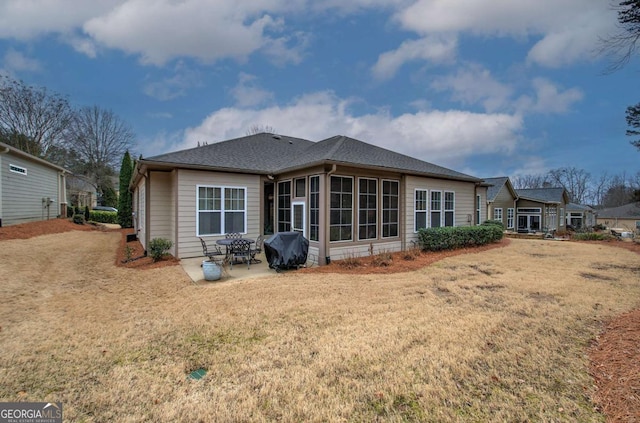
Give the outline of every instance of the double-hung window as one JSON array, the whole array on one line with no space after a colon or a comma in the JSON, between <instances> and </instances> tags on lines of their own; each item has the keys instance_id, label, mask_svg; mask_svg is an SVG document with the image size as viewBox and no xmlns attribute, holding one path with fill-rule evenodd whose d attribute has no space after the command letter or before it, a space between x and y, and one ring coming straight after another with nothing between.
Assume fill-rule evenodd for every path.
<instances>
[{"instance_id":1,"label":"double-hung window","mask_svg":"<svg viewBox=\"0 0 640 423\"><path fill-rule=\"evenodd\" d=\"M427 213L428 191L423 189L415 189L415 215L414 222L415 220L414 229L416 233L419 229L427 227Z\"/></svg>"},{"instance_id":2,"label":"double-hung window","mask_svg":"<svg viewBox=\"0 0 640 423\"><path fill-rule=\"evenodd\" d=\"M455 193L450 191L444 191L444 226L455 226Z\"/></svg>"},{"instance_id":3,"label":"double-hung window","mask_svg":"<svg viewBox=\"0 0 640 423\"><path fill-rule=\"evenodd\" d=\"M278 232L284 232L291 231L291 181L284 181L278 183Z\"/></svg>"},{"instance_id":4,"label":"double-hung window","mask_svg":"<svg viewBox=\"0 0 640 423\"><path fill-rule=\"evenodd\" d=\"M494 214L493 219L502 222L503 220L502 211L504 210L501 208L494 208Z\"/></svg>"},{"instance_id":5,"label":"double-hung window","mask_svg":"<svg viewBox=\"0 0 640 423\"><path fill-rule=\"evenodd\" d=\"M507 211L507 228L512 229L510 228L514 228L514 208L508 208Z\"/></svg>"},{"instance_id":6,"label":"double-hung window","mask_svg":"<svg viewBox=\"0 0 640 423\"><path fill-rule=\"evenodd\" d=\"M431 191L431 197L430 206L431 214L430 219L431 227L438 227L442 226L442 191Z\"/></svg>"},{"instance_id":7,"label":"double-hung window","mask_svg":"<svg viewBox=\"0 0 640 423\"><path fill-rule=\"evenodd\" d=\"M382 238L398 236L399 230L399 182L390 180L382 180Z\"/></svg>"},{"instance_id":8,"label":"double-hung window","mask_svg":"<svg viewBox=\"0 0 640 423\"><path fill-rule=\"evenodd\" d=\"M331 176L330 187L330 220L329 224L330 234L330 241L345 241L353 239L352 231L353 219L353 178L349 177Z\"/></svg>"},{"instance_id":9,"label":"double-hung window","mask_svg":"<svg viewBox=\"0 0 640 423\"><path fill-rule=\"evenodd\" d=\"M198 236L205 235L218 235L233 232L246 233L246 188L206 186L198 186L197 194L197 232Z\"/></svg>"},{"instance_id":10,"label":"double-hung window","mask_svg":"<svg viewBox=\"0 0 640 423\"><path fill-rule=\"evenodd\" d=\"M377 198L377 179L360 178L358 181L359 185L358 202L358 236L360 240L371 239L377 239L377 217L378 213Z\"/></svg>"}]
</instances>

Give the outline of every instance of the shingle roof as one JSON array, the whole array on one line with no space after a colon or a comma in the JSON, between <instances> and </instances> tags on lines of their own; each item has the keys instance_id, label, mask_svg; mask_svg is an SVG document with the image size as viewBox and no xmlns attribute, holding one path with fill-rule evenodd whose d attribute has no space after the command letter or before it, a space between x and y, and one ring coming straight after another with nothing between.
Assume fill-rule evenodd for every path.
<instances>
[{"instance_id":1,"label":"shingle roof","mask_svg":"<svg viewBox=\"0 0 640 423\"><path fill-rule=\"evenodd\" d=\"M519 198L537 201L547 203L562 203L564 199L563 198L566 189L559 187L561 188L546 188L524 189L516 189L516 192Z\"/></svg>"},{"instance_id":2,"label":"shingle roof","mask_svg":"<svg viewBox=\"0 0 640 423\"><path fill-rule=\"evenodd\" d=\"M264 133L248 136L210 144L188 149L145 158L144 161L161 164L180 165L194 167L206 167L218 170L239 170L262 174L272 173L282 167L289 161L300 155L307 148L315 143L303 139Z\"/></svg>"},{"instance_id":3,"label":"shingle roof","mask_svg":"<svg viewBox=\"0 0 640 423\"><path fill-rule=\"evenodd\" d=\"M327 163L342 163L424 175L442 176L450 178L478 182L478 178L455 171L404 155L351 138L343 136L335 136L319 142L314 142L297 138L267 134L259 134L148 158L144 161L181 165L204 166L214 169L229 169L262 173L280 173L312 165Z\"/></svg>"},{"instance_id":4,"label":"shingle roof","mask_svg":"<svg viewBox=\"0 0 640 423\"><path fill-rule=\"evenodd\" d=\"M574 203L570 203L568 204L567 205L567 211L593 211L592 207L585 205Z\"/></svg>"},{"instance_id":5,"label":"shingle roof","mask_svg":"<svg viewBox=\"0 0 640 423\"><path fill-rule=\"evenodd\" d=\"M510 179L507 177L498 177L494 178L485 178L484 181L489 186L487 192L487 201L494 201L497 196L502 188L506 183Z\"/></svg>"},{"instance_id":6,"label":"shingle roof","mask_svg":"<svg viewBox=\"0 0 640 423\"><path fill-rule=\"evenodd\" d=\"M596 211L598 218L619 218L640 219L640 203L632 203L617 207L604 209Z\"/></svg>"}]
</instances>

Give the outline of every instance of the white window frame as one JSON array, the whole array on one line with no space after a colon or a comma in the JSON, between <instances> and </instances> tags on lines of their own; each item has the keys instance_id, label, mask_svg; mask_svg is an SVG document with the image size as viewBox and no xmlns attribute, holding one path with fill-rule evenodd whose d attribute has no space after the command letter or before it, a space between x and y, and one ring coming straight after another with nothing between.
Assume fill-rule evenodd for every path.
<instances>
[{"instance_id":1,"label":"white window frame","mask_svg":"<svg viewBox=\"0 0 640 423\"><path fill-rule=\"evenodd\" d=\"M289 185L289 212L288 214L290 219L292 215L292 202L293 190L295 189L293 179L287 179L276 182L276 187L277 192L276 201L276 208L277 212L276 217L276 232L281 232L280 227L280 223L288 224L288 229L290 232L292 222L280 221L280 212L281 211L280 204L280 200L282 196L280 192L280 185L288 183Z\"/></svg>"},{"instance_id":2,"label":"white window frame","mask_svg":"<svg viewBox=\"0 0 640 423\"><path fill-rule=\"evenodd\" d=\"M20 166L9 163L9 168L10 172L26 176L27 174L27 168Z\"/></svg>"},{"instance_id":3,"label":"white window frame","mask_svg":"<svg viewBox=\"0 0 640 423\"><path fill-rule=\"evenodd\" d=\"M456 226L455 219L455 208L456 200L455 191L444 191L443 195L442 204L442 209L443 213L442 216L442 220L443 226L447 226L446 223L446 217L447 213L452 213L452 225L450 226ZM447 201L446 200L447 194L452 194L453 196L453 208L449 209L447 209L446 205Z\"/></svg>"},{"instance_id":4,"label":"white window frame","mask_svg":"<svg viewBox=\"0 0 640 423\"><path fill-rule=\"evenodd\" d=\"M493 211L494 213L493 219L498 221L503 222L503 208L499 207L494 209Z\"/></svg>"},{"instance_id":5,"label":"white window frame","mask_svg":"<svg viewBox=\"0 0 640 423\"><path fill-rule=\"evenodd\" d=\"M291 203L291 231L301 232L305 238L307 237L306 230L307 225L306 224L306 203L303 201L295 201ZM302 227L300 228L296 227L295 211L296 207L302 206Z\"/></svg>"},{"instance_id":6,"label":"white window frame","mask_svg":"<svg viewBox=\"0 0 640 423\"><path fill-rule=\"evenodd\" d=\"M243 225L244 229L243 234L247 234L247 192L248 190L246 186L232 186L210 185L200 185L196 185L196 236L212 236L223 235L225 232L225 214L228 212L243 212ZM200 208L200 188L220 189L220 209L202 210ZM220 233L200 233L200 213L212 213L214 212L220 212ZM225 208L226 192L227 189L232 189L243 190L244 195L243 197L244 209L240 210L232 209L228 210Z\"/></svg>"},{"instance_id":7,"label":"white window frame","mask_svg":"<svg viewBox=\"0 0 640 423\"><path fill-rule=\"evenodd\" d=\"M443 223L443 219L444 213L443 214L444 203L444 196L442 190L431 190L428 197L429 201L429 227L440 227L444 226ZM433 194L437 194L436 193L440 194L439 199L439 208L433 208ZM437 213L435 212L439 213L438 226L434 226L433 213Z\"/></svg>"},{"instance_id":8,"label":"white window frame","mask_svg":"<svg viewBox=\"0 0 640 423\"><path fill-rule=\"evenodd\" d=\"M482 223L481 221L482 217L481 210L481 204L482 202L481 197L482 199L481 195L476 195L476 225L480 225Z\"/></svg>"},{"instance_id":9,"label":"white window frame","mask_svg":"<svg viewBox=\"0 0 640 423\"><path fill-rule=\"evenodd\" d=\"M320 176L314 175L309 177L308 187L309 191L309 230L310 233L309 238L310 241L319 241L320 233L320 226L319 222L320 216ZM317 212L317 222L313 225L312 213ZM314 232L310 229L312 229L312 224L317 230L317 236L313 237L310 235ZM314 181L318 182L317 183L317 191L312 191L312 186ZM314 200L313 196L317 196L316 201L318 207L313 207Z\"/></svg>"},{"instance_id":10,"label":"white window frame","mask_svg":"<svg viewBox=\"0 0 640 423\"><path fill-rule=\"evenodd\" d=\"M507 229L513 229L515 226L515 209L513 208L507 208Z\"/></svg>"},{"instance_id":11,"label":"white window frame","mask_svg":"<svg viewBox=\"0 0 640 423\"><path fill-rule=\"evenodd\" d=\"M424 214L425 229L429 227L429 191L426 189L416 188L414 191L414 233L418 233L420 228L417 225L418 220L417 218L418 214ZM419 201L424 202L424 209L418 209L418 193L424 194L424 198Z\"/></svg>"}]
</instances>

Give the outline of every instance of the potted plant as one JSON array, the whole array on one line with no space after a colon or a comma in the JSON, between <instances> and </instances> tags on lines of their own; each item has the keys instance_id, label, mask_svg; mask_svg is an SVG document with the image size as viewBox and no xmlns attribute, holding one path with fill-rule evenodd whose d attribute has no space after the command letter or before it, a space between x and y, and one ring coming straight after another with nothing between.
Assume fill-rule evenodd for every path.
<instances>
[{"instance_id":1,"label":"potted plant","mask_svg":"<svg viewBox=\"0 0 640 423\"><path fill-rule=\"evenodd\" d=\"M212 260L204 260L202 263L202 267L204 275L204 279L208 281L215 281L220 279L222 274L222 269L219 264Z\"/></svg>"}]
</instances>

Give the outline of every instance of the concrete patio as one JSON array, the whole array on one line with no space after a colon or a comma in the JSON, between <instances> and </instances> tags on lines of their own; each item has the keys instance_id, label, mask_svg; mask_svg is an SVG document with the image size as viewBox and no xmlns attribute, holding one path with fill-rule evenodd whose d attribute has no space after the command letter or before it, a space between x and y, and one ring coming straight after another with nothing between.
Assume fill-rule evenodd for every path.
<instances>
[{"instance_id":1,"label":"concrete patio","mask_svg":"<svg viewBox=\"0 0 640 423\"><path fill-rule=\"evenodd\" d=\"M269 268L263 252L255 257L263 262L259 263L252 263L248 269L246 264L234 264L232 269L229 265L225 271L223 271L221 279L214 281L205 281L203 271L201 266L206 257L199 257L183 259L179 262L194 283L201 284L210 284L233 281L278 275L276 271Z\"/></svg>"}]
</instances>

